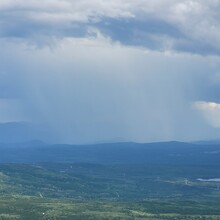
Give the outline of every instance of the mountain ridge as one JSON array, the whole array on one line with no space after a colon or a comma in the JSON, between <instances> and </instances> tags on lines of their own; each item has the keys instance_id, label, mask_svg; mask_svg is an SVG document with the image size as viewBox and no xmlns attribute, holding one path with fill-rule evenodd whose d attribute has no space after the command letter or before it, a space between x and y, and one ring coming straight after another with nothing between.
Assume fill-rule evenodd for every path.
<instances>
[{"instance_id":1,"label":"mountain ridge","mask_svg":"<svg viewBox=\"0 0 220 220\"><path fill-rule=\"evenodd\" d=\"M91 145L81 145L59 144L47 144L39 141L30 142L13 144L0 144L0 163L38 163L45 162L68 163L85 163L108 164L167 164L165 165L173 164L184 164L195 165L199 164L210 165L220 165L219 155L220 157L220 145L204 145L192 143L179 142L175 141L167 142L141 143L130 142L120 143L95 144Z\"/></svg>"}]
</instances>

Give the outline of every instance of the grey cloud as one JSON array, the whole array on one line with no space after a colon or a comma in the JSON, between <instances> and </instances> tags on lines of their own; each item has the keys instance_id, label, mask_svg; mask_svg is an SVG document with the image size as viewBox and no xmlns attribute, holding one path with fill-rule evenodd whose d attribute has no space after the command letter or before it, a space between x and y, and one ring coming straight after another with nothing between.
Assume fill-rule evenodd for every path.
<instances>
[{"instance_id":1,"label":"grey cloud","mask_svg":"<svg viewBox=\"0 0 220 220\"><path fill-rule=\"evenodd\" d=\"M178 28L171 24L162 20L155 19L141 20L129 19L125 20L121 19L104 19L95 25L107 36L110 36L114 41L118 41L123 44L145 47L155 50L165 50L171 48L167 48L164 42L163 37L172 38L174 39L185 38L184 35Z\"/></svg>"},{"instance_id":2,"label":"grey cloud","mask_svg":"<svg viewBox=\"0 0 220 220\"><path fill-rule=\"evenodd\" d=\"M51 1L47 0L41 1L33 0L28 2L23 0L15 1L2 1L0 4L0 35L2 38L9 37L16 37L23 38L32 42L39 43L37 39L41 38L40 45L44 40L46 44L51 41L47 38L84 37L89 36L89 29L92 27L97 29L113 39L123 44L145 47L154 50L165 51L170 50L182 52L187 52L206 55L211 54L220 55L220 34L219 15L220 1L210 1L212 0L202 1L197 0L191 1L186 0L182 1L174 0L155 1L151 0L138 2L130 0L125 2L116 0L107 1L103 0L99 1L97 0L73 1L67 0L63 1L59 0Z\"/></svg>"}]
</instances>

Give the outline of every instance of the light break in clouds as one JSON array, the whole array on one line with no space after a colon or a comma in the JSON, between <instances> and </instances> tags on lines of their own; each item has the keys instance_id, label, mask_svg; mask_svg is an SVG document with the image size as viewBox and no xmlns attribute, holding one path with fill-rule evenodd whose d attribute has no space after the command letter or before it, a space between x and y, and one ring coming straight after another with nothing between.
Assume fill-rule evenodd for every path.
<instances>
[{"instance_id":1,"label":"light break in clouds","mask_svg":"<svg viewBox=\"0 0 220 220\"><path fill-rule=\"evenodd\" d=\"M203 101L199 102L195 102L194 107L199 110L207 121L210 124L215 127L220 127L220 105L219 103L211 102L205 102Z\"/></svg>"}]
</instances>

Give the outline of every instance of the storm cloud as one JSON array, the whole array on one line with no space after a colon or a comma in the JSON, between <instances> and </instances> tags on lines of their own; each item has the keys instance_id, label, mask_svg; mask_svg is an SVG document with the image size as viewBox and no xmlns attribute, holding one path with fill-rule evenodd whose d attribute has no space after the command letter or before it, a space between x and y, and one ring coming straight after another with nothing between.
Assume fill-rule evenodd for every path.
<instances>
[{"instance_id":1,"label":"storm cloud","mask_svg":"<svg viewBox=\"0 0 220 220\"><path fill-rule=\"evenodd\" d=\"M161 51L171 50L201 54L214 54L219 55L220 49L220 28L219 21L220 17L219 13L220 5L219 1L208 0L204 1L196 0L193 1L189 0L179 1L175 0L153 1L137 1L129 0L125 2L116 0L95 0L91 1L87 0L82 1L62 0L46 0L42 1L32 0L28 1L20 0L15 1L11 0L3 0L0 4L0 37L11 37L26 38L31 42L40 45L49 44L52 38L78 37L93 36L96 30L109 37L114 41L118 41L123 44L139 46Z\"/></svg>"},{"instance_id":2,"label":"storm cloud","mask_svg":"<svg viewBox=\"0 0 220 220\"><path fill-rule=\"evenodd\" d=\"M209 103L215 103L217 107L220 102L219 90L220 78L220 60L219 56L220 44L220 31L218 10L220 5L220 1L178 1L174 0L154 1L97 1L75 1L63 0L27 1L22 0L12 1L0 1L0 119L1 123L25 122L35 125L44 131L48 130L48 135L44 133L44 138L52 142L73 143L84 143L103 142L111 140L119 140L143 142L169 140L191 140L219 138L219 129L213 121L219 121L219 107L215 108L215 113L210 108Z\"/></svg>"}]
</instances>

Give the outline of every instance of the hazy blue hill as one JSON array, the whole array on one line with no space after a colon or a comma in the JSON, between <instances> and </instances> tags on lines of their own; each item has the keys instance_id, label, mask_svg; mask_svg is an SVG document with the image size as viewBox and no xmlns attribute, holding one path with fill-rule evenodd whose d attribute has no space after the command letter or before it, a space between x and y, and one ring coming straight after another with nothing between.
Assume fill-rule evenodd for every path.
<instances>
[{"instance_id":1,"label":"hazy blue hill","mask_svg":"<svg viewBox=\"0 0 220 220\"><path fill-rule=\"evenodd\" d=\"M27 142L38 139L43 140L47 140L49 139L45 137L50 135L47 133L49 132L42 131L44 130L38 128L37 126L30 123L22 122L12 122L8 123L0 123L0 142L5 143L10 143Z\"/></svg>"},{"instance_id":2,"label":"hazy blue hill","mask_svg":"<svg viewBox=\"0 0 220 220\"><path fill-rule=\"evenodd\" d=\"M208 145L212 145L217 144L215 145L220 145L220 139L215 139L213 140L208 140L198 141L194 142L195 144Z\"/></svg>"},{"instance_id":3,"label":"hazy blue hill","mask_svg":"<svg viewBox=\"0 0 220 220\"><path fill-rule=\"evenodd\" d=\"M29 142L17 144L0 144L0 162L27 163L43 162L70 163L89 163L112 164L160 164L173 165L177 164L192 165L220 165L219 155L220 157L220 145L215 144L211 145L205 144L206 145L178 142L169 142L153 143L141 144L129 142L127 143L113 143L105 144L83 145L51 145L45 144L39 141L32 141L34 142Z\"/></svg>"}]
</instances>

